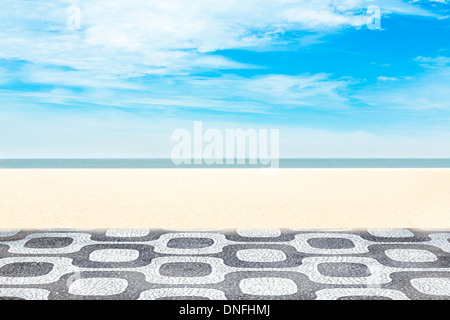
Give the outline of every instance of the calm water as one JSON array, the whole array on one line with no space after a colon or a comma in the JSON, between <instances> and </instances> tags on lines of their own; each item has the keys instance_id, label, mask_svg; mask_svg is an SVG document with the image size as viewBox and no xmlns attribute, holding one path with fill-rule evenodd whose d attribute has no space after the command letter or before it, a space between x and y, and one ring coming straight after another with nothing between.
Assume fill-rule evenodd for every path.
<instances>
[{"instance_id":1,"label":"calm water","mask_svg":"<svg viewBox=\"0 0 450 320\"><path fill-rule=\"evenodd\" d=\"M255 168L266 167L261 165L186 165L178 166L174 165L170 159L4 159L0 161L0 168L94 168L120 168L124 169L129 168ZM450 168L450 159L280 159L280 168Z\"/></svg>"}]
</instances>

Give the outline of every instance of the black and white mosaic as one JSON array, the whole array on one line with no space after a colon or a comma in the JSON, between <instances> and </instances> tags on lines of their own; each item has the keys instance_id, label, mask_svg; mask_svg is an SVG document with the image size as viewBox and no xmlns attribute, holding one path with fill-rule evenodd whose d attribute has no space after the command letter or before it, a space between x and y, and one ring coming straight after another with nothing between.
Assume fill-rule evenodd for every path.
<instances>
[{"instance_id":1,"label":"black and white mosaic","mask_svg":"<svg viewBox=\"0 0 450 320\"><path fill-rule=\"evenodd\" d=\"M253 230L184 232L165 230L13 230L0 232L0 299L221 299L239 300L244 299L333 299L342 300L365 299L450 299L450 232L414 230L303 231L272 229L268 230Z\"/></svg>"}]
</instances>

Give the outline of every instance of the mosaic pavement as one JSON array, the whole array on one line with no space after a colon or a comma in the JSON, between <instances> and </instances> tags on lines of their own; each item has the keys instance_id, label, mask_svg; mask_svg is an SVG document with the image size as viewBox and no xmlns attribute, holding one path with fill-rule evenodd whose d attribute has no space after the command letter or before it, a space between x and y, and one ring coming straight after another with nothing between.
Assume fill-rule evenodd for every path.
<instances>
[{"instance_id":1,"label":"mosaic pavement","mask_svg":"<svg viewBox=\"0 0 450 320\"><path fill-rule=\"evenodd\" d=\"M450 299L450 231L389 230L337 231L299 231L274 229L255 231L208 231L183 233L169 230L94 230L84 231L74 230L0 231L0 299L229 299L233 300L268 299L378 299Z\"/></svg>"}]
</instances>

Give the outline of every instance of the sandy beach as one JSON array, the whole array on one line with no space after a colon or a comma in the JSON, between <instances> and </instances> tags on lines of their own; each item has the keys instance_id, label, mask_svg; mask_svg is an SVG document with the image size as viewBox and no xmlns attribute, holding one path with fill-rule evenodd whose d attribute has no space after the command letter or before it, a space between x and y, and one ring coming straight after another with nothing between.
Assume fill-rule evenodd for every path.
<instances>
[{"instance_id":1,"label":"sandy beach","mask_svg":"<svg viewBox=\"0 0 450 320\"><path fill-rule=\"evenodd\" d=\"M280 169L276 170L258 169L89 169L1 169L0 174L0 229L74 228L79 229L111 228L124 229L158 228L192 230L206 229L263 228L320 229L395 228L450 229L450 169Z\"/></svg>"}]
</instances>

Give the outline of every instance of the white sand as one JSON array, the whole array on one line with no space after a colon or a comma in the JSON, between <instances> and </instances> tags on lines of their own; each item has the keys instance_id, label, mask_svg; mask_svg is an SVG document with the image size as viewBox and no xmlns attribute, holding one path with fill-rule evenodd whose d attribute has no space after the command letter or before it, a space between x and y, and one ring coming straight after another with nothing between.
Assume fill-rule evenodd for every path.
<instances>
[{"instance_id":1,"label":"white sand","mask_svg":"<svg viewBox=\"0 0 450 320\"><path fill-rule=\"evenodd\" d=\"M326 228L352 229L357 228L395 228L450 229L450 169L279 169L274 172L260 169L147 169L143 170L115 169L86 170L34 169L1 169L0 174L0 229L23 228L128 228L205 229L256 228L289 228L293 229Z\"/></svg>"}]
</instances>

